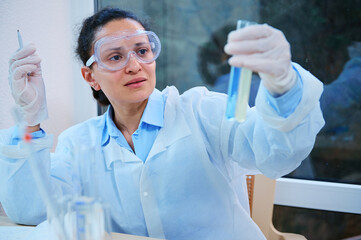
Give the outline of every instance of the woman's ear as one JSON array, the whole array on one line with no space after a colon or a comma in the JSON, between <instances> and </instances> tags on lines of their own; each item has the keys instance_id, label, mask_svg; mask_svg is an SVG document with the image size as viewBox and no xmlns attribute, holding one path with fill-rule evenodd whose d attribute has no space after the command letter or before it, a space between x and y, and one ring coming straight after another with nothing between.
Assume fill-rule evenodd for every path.
<instances>
[{"instance_id":1,"label":"woman's ear","mask_svg":"<svg viewBox=\"0 0 361 240\"><path fill-rule=\"evenodd\" d=\"M93 76L93 70L88 67L84 66L81 68L81 72L84 79L94 90L99 91L101 89L99 85L95 80Z\"/></svg>"}]
</instances>

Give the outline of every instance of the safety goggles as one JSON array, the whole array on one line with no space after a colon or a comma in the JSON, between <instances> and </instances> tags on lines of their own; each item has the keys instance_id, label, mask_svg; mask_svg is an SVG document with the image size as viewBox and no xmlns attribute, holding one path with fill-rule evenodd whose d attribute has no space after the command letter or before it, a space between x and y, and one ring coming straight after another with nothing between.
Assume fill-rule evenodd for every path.
<instances>
[{"instance_id":1,"label":"safety goggles","mask_svg":"<svg viewBox=\"0 0 361 240\"><path fill-rule=\"evenodd\" d=\"M90 57L86 63L87 68L95 62L97 62L99 66L112 71L116 71L125 67L132 55L141 63L151 63L156 60L160 53L161 49L161 44L159 38L155 33L150 31L139 30L134 32L120 32L116 34L102 38L96 41L94 47L94 54Z\"/></svg>"}]
</instances>

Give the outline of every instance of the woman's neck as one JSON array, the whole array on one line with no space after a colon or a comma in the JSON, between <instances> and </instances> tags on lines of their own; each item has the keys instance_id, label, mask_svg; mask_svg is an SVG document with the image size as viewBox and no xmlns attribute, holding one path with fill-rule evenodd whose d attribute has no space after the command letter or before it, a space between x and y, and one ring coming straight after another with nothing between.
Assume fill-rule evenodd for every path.
<instances>
[{"instance_id":1,"label":"woman's neck","mask_svg":"<svg viewBox=\"0 0 361 240\"><path fill-rule=\"evenodd\" d=\"M143 102L118 106L112 104L114 111L114 113L113 120L118 129L122 131L125 130L132 134L136 131L140 122L140 121L148 100L144 100Z\"/></svg>"},{"instance_id":2,"label":"woman's neck","mask_svg":"<svg viewBox=\"0 0 361 240\"><path fill-rule=\"evenodd\" d=\"M132 135L137 129L139 125L142 115L147 104L148 99L147 99L140 103L129 104L125 105L118 105L112 104L114 111L114 113L113 120L118 129L120 130L130 146L133 150L134 152L134 146L132 140Z\"/></svg>"}]
</instances>

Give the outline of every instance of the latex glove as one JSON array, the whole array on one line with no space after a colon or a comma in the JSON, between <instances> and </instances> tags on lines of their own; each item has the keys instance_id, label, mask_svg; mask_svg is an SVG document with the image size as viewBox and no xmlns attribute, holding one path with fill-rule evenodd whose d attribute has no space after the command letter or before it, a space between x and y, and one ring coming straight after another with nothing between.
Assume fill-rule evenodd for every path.
<instances>
[{"instance_id":1,"label":"latex glove","mask_svg":"<svg viewBox=\"0 0 361 240\"><path fill-rule=\"evenodd\" d=\"M230 55L234 55L229 60L229 64L236 67L245 67L259 73L263 84L273 96L278 96L283 94L292 88L295 84L297 80L297 76L291 64L291 59L290 46L283 33L280 31L266 24L253 25L231 32L228 36L228 42L224 48L225 52Z\"/></svg>"},{"instance_id":2,"label":"latex glove","mask_svg":"<svg viewBox=\"0 0 361 240\"><path fill-rule=\"evenodd\" d=\"M41 59L36 53L36 49L35 45L31 43L18 50L9 60L9 83L14 100L20 107L22 111L25 123L29 126L34 126L39 124L48 117L44 83L40 65Z\"/></svg>"}]
</instances>

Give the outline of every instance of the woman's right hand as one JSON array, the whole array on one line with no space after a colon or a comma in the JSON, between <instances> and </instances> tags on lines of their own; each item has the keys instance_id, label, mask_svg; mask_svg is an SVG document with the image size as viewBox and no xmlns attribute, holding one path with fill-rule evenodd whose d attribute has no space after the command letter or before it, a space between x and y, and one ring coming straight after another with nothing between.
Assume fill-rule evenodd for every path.
<instances>
[{"instance_id":1,"label":"woman's right hand","mask_svg":"<svg viewBox=\"0 0 361 240\"><path fill-rule=\"evenodd\" d=\"M9 83L12 95L17 105L19 105L22 111L25 123L28 126L38 127L40 123L48 117L44 83L43 81L40 63L41 61L40 57L36 53L36 48L34 44L31 43L24 46L23 48L16 51L9 61Z\"/></svg>"},{"instance_id":2,"label":"woman's right hand","mask_svg":"<svg viewBox=\"0 0 361 240\"><path fill-rule=\"evenodd\" d=\"M298 78L296 73L292 66L290 45L282 32L266 24L257 24L233 31L228 36L228 41L224 49L226 53L233 56L229 59L229 63L233 66L240 67L245 67L259 73L263 84L272 96L277 96L282 95L291 89L297 82Z\"/></svg>"}]
</instances>

